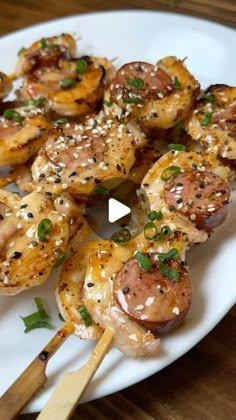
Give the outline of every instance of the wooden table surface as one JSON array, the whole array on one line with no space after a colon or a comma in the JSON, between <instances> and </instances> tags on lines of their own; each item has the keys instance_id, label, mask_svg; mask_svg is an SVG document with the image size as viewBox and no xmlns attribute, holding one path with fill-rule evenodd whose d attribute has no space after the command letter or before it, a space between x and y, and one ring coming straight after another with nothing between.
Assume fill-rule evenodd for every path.
<instances>
[{"instance_id":1,"label":"wooden table surface","mask_svg":"<svg viewBox=\"0 0 236 420\"><path fill-rule=\"evenodd\" d=\"M235 391L235 334L233 334L233 323L235 319L236 312L233 308L211 333L207 336L189 352L164 370L141 382L122 391L96 401L80 405L73 417L75 419L93 419L97 420L114 419L127 419L147 420L151 419L176 420L186 419L207 420L213 420L236 419ZM35 0L0 0L0 34L3 35L14 30L43 21L63 16L101 10L142 8L149 9L173 11L203 17L236 27L236 0L231 0L139 0L118 0L111 4L109 0L94 0L90 2L86 0L49 0L42 2ZM21 415L20 420L34 420L37 415Z\"/></svg>"}]
</instances>

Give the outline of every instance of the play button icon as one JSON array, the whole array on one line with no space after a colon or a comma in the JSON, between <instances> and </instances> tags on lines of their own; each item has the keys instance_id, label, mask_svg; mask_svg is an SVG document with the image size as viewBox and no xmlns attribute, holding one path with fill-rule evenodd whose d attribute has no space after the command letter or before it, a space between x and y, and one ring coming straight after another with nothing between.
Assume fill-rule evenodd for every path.
<instances>
[{"instance_id":1,"label":"play button icon","mask_svg":"<svg viewBox=\"0 0 236 420\"><path fill-rule=\"evenodd\" d=\"M127 215L130 214L131 210L129 207L117 200L113 198L110 198L108 202L108 219L110 223L113 223L117 221Z\"/></svg>"},{"instance_id":2,"label":"play button icon","mask_svg":"<svg viewBox=\"0 0 236 420\"><path fill-rule=\"evenodd\" d=\"M127 180L114 178L115 179L107 179L104 181L98 183L89 196L87 200L84 215L92 231L99 237L103 239L110 239L114 233L118 233L122 229L128 230L132 238L138 235L142 232L147 220L142 215L149 215L149 203L145 193L139 188L141 187L131 180L125 179Z\"/></svg>"}]
</instances>

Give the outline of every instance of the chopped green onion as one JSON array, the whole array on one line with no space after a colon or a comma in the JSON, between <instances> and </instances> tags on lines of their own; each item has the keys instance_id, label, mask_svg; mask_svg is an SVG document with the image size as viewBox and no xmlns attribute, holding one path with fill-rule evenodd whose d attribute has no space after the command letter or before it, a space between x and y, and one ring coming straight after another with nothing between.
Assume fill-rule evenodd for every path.
<instances>
[{"instance_id":1,"label":"chopped green onion","mask_svg":"<svg viewBox=\"0 0 236 420\"><path fill-rule=\"evenodd\" d=\"M127 77L126 82L127 80L127 83L133 87L138 88L136 89L140 89L143 88L144 84L144 80L138 77L136 78Z\"/></svg>"},{"instance_id":2,"label":"chopped green onion","mask_svg":"<svg viewBox=\"0 0 236 420\"><path fill-rule=\"evenodd\" d=\"M49 49L58 49L61 47L57 44L53 43L52 44L48 44L45 46Z\"/></svg>"},{"instance_id":3,"label":"chopped green onion","mask_svg":"<svg viewBox=\"0 0 236 420\"><path fill-rule=\"evenodd\" d=\"M32 101L33 106L37 107L38 108L42 106L44 99L43 97L39 97L33 100Z\"/></svg>"},{"instance_id":4,"label":"chopped green onion","mask_svg":"<svg viewBox=\"0 0 236 420\"><path fill-rule=\"evenodd\" d=\"M86 60L81 58L81 59L78 60L77 65L75 70L77 74L81 74L86 72L88 67L88 64Z\"/></svg>"},{"instance_id":5,"label":"chopped green onion","mask_svg":"<svg viewBox=\"0 0 236 420\"><path fill-rule=\"evenodd\" d=\"M69 255L68 252L65 252L61 253L61 254L58 259L54 265L54 268L57 268L62 265L64 261L68 258Z\"/></svg>"},{"instance_id":6,"label":"chopped green onion","mask_svg":"<svg viewBox=\"0 0 236 420\"><path fill-rule=\"evenodd\" d=\"M141 98L137 97L125 97L127 98L123 98L123 102L130 104L134 103L135 104L139 104L141 102Z\"/></svg>"},{"instance_id":7,"label":"chopped green onion","mask_svg":"<svg viewBox=\"0 0 236 420\"><path fill-rule=\"evenodd\" d=\"M65 79L64 79L59 82L59 86L63 88L71 87L75 85L77 83L75 79L69 78Z\"/></svg>"},{"instance_id":8,"label":"chopped green onion","mask_svg":"<svg viewBox=\"0 0 236 420\"><path fill-rule=\"evenodd\" d=\"M63 117L55 121L55 123L56 125L61 124L66 124L68 121L69 120L65 117Z\"/></svg>"},{"instance_id":9,"label":"chopped green onion","mask_svg":"<svg viewBox=\"0 0 236 420\"><path fill-rule=\"evenodd\" d=\"M3 117L8 120L12 120L16 122L21 123L24 119L25 118L18 113L18 112L13 109L9 109L11 108L7 109L3 112Z\"/></svg>"},{"instance_id":10,"label":"chopped green onion","mask_svg":"<svg viewBox=\"0 0 236 420\"><path fill-rule=\"evenodd\" d=\"M154 220L158 220L158 221L162 219L163 217L163 213L161 211L157 211L159 212L153 210L153 211L150 212L148 216L149 220L154 221Z\"/></svg>"},{"instance_id":11,"label":"chopped green onion","mask_svg":"<svg viewBox=\"0 0 236 420\"><path fill-rule=\"evenodd\" d=\"M160 254L158 257L159 261L163 262L166 261L170 260L178 256L179 254L179 252L177 248L173 248L168 251L168 252L164 254Z\"/></svg>"},{"instance_id":12,"label":"chopped green onion","mask_svg":"<svg viewBox=\"0 0 236 420\"><path fill-rule=\"evenodd\" d=\"M168 148L171 150L181 151L185 151L186 150L186 146L182 144L178 144L172 143L168 145Z\"/></svg>"},{"instance_id":13,"label":"chopped green onion","mask_svg":"<svg viewBox=\"0 0 236 420\"><path fill-rule=\"evenodd\" d=\"M216 101L216 99L214 95L210 93L203 93L201 98L205 99L209 102L211 103L215 103Z\"/></svg>"},{"instance_id":14,"label":"chopped green onion","mask_svg":"<svg viewBox=\"0 0 236 420\"><path fill-rule=\"evenodd\" d=\"M34 329L39 328L51 328L51 326L49 322L48 323L49 316L45 309L41 299L37 297L34 298L37 308L37 312L35 312L25 317L21 317L24 323L25 327L24 333L25 332L26 333Z\"/></svg>"},{"instance_id":15,"label":"chopped green onion","mask_svg":"<svg viewBox=\"0 0 236 420\"><path fill-rule=\"evenodd\" d=\"M87 310L85 306L80 306L78 309L79 312L83 320L86 327L89 327L92 323L91 317Z\"/></svg>"},{"instance_id":16,"label":"chopped green onion","mask_svg":"<svg viewBox=\"0 0 236 420\"><path fill-rule=\"evenodd\" d=\"M27 48L23 47L18 51L17 55L20 56L26 49Z\"/></svg>"},{"instance_id":17,"label":"chopped green onion","mask_svg":"<svg viewBox=\"0 0 236 420\"><path fill-rule=\"evenodd\" d=\"M135 255L135 257L139 263L139 264L144 271L147 272L151 270L153 266L153 264L151 260L144 254L140 252L136 252Z\"/></svg>"},{"instance_id":18,"label":"chopped green onion","mask_svg":"<svg viewBox=\"0 0 236 420\"><path fill-rule=\"evenodd\" d=\"M145 225L144 230L144 235L146 239L150 240L154 239L157 233L157 229L156 225L152 222L149 222Z\"/></svg>"},{"instance_id":19,"label":"chopped green onion","mask_svg":"<svg viewBox=\"0 0 236 420\"><path fill-rule=\"evenodd\" d=\"M45 49L47 46L47 40L45 38L41 38L40 40L41 48Z\"/></svg>"},{"instance_id":20,"label":"chopped green onion","mask_svg":"<svg viewBox=\"0 0 236 420\"><path fill-rule=\"evenodd\" d=\"M51 219L45 218L39 222L37 229L37 234L38 238L40 241L44 241L46 239L46 235L50 233L51 232L53 227Z\"/></svg>"},{"instance_id":21,"label":"chopped green onion","mask_svg":"<svg viewBox=\"0 0 236 420\"><path fill-rule=\"evenodd\" d=\"M65 322L65 320L61 314L60 312L58 315L59 319L63 322Z\"/></svg>"},{"instance_id":22,"label":"chopped green onion","mask_svg":"<svg viewBox=\"0 0 236 420\"><path fill-rule=\"evenodd\" d=\"M173 81L173 86L178 89L182 88L181 87L181 84L178 78L176 77L178 76L174 76Z\"/></svg>"},{"instance_id":23,"label":"chopped green onion","mask_svg":"<svg viewBox=\"0 0 236 420\"><path fill-rule=\"evenodd\" d=\"M167 181L173 177L177 176L181 171L181 168L177 166L170 166L163 171L161 175L161 180L166 181Z\"/></svg>"},{"instance_id":24,"label":"chopped green onion","mask_svg":"<svg viewBox=\"0 0 236 420\"><path fill-rule=\"evenodd\" d=\"M111 107L113 103L113 101L111 97L110 97L109 101L104 100L104 104L108 107Z\"/></svg>"},{"instance_id":25,"label":"chopped green onion","mask_svg":"<svg viewBox=\"0 0 236 420\"><path fill-rule=\"evenodd\" d=\"M94 194L101 195L105 195L109 194L110 191L107 188L100 185L99 187L99 185L95 187L93 191Z\"/></svg>"},{"instance_id":26,"label":"chopped green onion","mask_svg":"<svg viewBox=\"0 0 236 420\"><path fill-rule=\"evenodd\" d=\"M204 118L201 122L201 126L204 127L209 126L207 125L211 122L212 116L212 112L207 111L207 112L204 113Z\"/></svg>"},{"instance_id":27,"label":"chopped green onion","mask_svg":"<svg viewBox=\"0 0 236 420\"><path fill-rule=\"evenodd\" d=\"M170 269L172 268L168 267L161 262L160 263L160 269L163 275L169 277L170 279L174 281L178 281L179 279L179 273L174 269Z\"/></svg>"},{"instance_id":28,"label":"chopped green onion","mask_svg":"<svg viewBox=\"0 0 236 420\"><path fill-rule=\"evenodd\" d=\"M111 235L111 240L116 243L121 244L126 244L131 240L131 236L130 231L126 228L122 228L124 229L121 229L117 232L113 233L112 237Z\"/></svg>"},{"instance_id":29,"label":"chopped green onion","mask_svg":"<svg viewBox=\"0 0 236 420\"><path fill-rule=\"evenodd\" d=\"M162 227L160 232L157 233L154 239L156 241L160 241L165 239L170 236L170 235L172 232L170 228L168 228L170 227L166 225Z\"/></svg>"}]
</instances>

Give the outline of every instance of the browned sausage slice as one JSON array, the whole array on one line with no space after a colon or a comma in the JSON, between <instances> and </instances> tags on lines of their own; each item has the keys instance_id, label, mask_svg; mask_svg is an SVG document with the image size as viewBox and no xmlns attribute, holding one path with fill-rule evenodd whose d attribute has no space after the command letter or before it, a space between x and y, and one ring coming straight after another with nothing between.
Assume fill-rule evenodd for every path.
<instances>
[{"instance_id":1,"label":"browned sausage slice","mask_svg":"<svg viewBox=\"0 0 236 420\"><path fill-rule=\"evenodd\" d=\"M223 223L227 215L230 192L229 186L224 180L214 173L207 171L200 171L196 169L190 169L169 180L164 187L164 197L170 209L174 209L186 215L195 224L197 228L209 231Z\"/></svg>"},{"instance_id":2,"label":"browned sausage slice","mask_svg":"<svg viewBox=\"0 0 236 420\"><path fill-rule=\"evenodd\" d=\"M157 69L151 64L144 62L132 62L127 64L126 64L119 69L113 82L112 92L112 96L115 101L123 98L136 97L144 99L159 99L168 94L172 89L172 81L170 76L162 69Z\"/></svg>"},{"instance_id":3,"label":"browned sausage slice","mask_svg":"<svg viewBox=\"0 0 236 420\"><path fill-rule=\"evenodd\" d=\"M191 301L191 285L186 267L177 259L165 262L166 266L179 272L179 280L175 282L160 272L159 262L152 257L153 265L152 270L145 273L135 258L132 258L126 262L115 278L114 289L115 296L124 312L151 330L157 332L164 332L169 331L177 326L185 317L190 307Z\"/></svg>"}]
</instances>

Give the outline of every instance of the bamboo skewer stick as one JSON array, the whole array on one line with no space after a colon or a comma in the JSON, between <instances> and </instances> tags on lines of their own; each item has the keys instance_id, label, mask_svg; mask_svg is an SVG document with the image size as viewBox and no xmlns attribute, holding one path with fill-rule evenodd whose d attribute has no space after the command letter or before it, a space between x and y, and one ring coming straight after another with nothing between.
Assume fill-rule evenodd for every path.
<instances>
[{"instance_id":1,"label":"bamboo skewer stick","mask_svg":"<svg viewBox=\"0 0 236 420\"><path fill-rule=\"evenodd\" d=\"M89 384L111 346L113 341L114 334L111 329L107 328L100 339L85 365L84 365L78 370L71 372L65 373L62 378L48 402L37 418L39 420L48 420L50 419L65 420L70 418Z\"/></svg>"},{"instance_id":2,"label":"bamboo skewer stick","mask_svg":"<svg viewBox=\"0 0 236 420\"><path fill-rule=\"evenodd\" d=\"M40 389L47 380L46 371L47 364L49 360L66 340L74 332L74 328L73 324L65 323L61 329L57 331L53 338L49 342L24 371L0 398L0 418L6 420L10 420L16 417L39 389Z\"/></svg>"}]
</instances>

